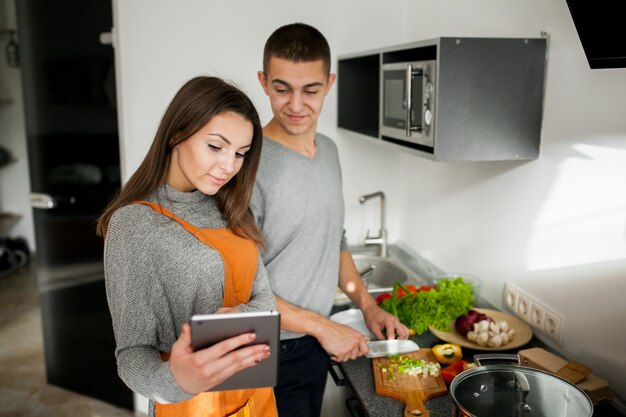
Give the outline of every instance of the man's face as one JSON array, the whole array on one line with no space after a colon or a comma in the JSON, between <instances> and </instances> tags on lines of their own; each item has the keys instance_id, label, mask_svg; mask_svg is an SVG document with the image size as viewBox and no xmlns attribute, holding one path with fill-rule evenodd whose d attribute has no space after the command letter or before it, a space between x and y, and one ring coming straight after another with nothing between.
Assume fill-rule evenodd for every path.
<instances>
[{"instance_id":1,"label":"man's face","mask_svg":"<svg viewBox=\"0 0 626 417\"><path fill-rule=\"evenodd\" d=\"M258 77L265 92L269 97L274 118L286 135L297 136L307 134L314 134L319 116L322 110L324 100L335 80L335 74L326 75L322 60L307 62L294 62L278 58L273 56L270 61L266 72L259 72Z\"/></svg>"}]
</instances>

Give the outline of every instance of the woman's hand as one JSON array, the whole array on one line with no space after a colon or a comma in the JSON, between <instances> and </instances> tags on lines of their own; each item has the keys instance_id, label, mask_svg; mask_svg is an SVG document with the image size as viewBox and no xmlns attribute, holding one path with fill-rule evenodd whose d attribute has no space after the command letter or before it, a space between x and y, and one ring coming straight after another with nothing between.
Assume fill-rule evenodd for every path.
<instances>
[{"instance_id":1,"label":"woman's hand","mask_svg":"<svg viewBox=\"0 0 626 417\"><path fill-rule=\"evenodd\" d=\"M270 356L270 350L268 345L262 344L236 349L256 339L254 333L247 333L227 339L208 348L193 352L191 345L191 332L189 324L184 324L179 339L173 344L170 356L170 369L175 379L182 389L191 394L198 394L222 382L239 371L257 364Z\"/></svg>"}]
</instances>

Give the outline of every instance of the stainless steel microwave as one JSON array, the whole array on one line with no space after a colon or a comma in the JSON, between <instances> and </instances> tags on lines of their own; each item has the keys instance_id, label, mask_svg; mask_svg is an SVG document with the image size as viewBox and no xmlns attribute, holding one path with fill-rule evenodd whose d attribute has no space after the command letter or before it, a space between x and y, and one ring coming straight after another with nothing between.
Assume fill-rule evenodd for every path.
<instances>
[{"instance_id":1,"label":"stainless steel microwave","mask_svg":"<svg viewBox=\"0 0 626 417\"><path fill-rule=\"evenodd\" d=\"M382 136L399 141L412 143L430 148L434 148L434 132L436 85L436 60L383 64L382 67L380 132Z\"/></svg>"}]
</instances>

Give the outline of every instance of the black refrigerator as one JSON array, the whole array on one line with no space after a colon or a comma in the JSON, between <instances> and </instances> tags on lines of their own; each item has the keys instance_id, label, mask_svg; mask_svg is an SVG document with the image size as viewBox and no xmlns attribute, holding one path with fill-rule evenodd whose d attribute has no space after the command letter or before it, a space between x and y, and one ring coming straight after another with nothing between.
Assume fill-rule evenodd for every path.
<instances>
[{"instance_id":1,"label":"black refrigerator","mask_svg":"<svg viewBox=\"0 0 626 417\"><path fill-rule=\"evenodd\" d=\"M115 343L105 293L103 266L103 241L95 233L96 220L120 186L120 173L113 47L105 40L112 27L112 5L110 0L17 0L16 4L31 190L31 202L34 220L37 274L43 329L47 382L52 384L129 409L133 409L133 394L118 377L114 355Z\"/></svg>"}]
</instances>

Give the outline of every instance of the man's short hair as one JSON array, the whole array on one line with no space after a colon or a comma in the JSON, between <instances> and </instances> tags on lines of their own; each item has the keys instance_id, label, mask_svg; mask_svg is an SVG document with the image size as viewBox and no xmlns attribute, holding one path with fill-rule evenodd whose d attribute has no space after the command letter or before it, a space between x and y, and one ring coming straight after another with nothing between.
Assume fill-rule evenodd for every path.
<instances>
[{"instance_id":1,"label":"man's short hair","mask_svg":"<svg viewBox=\"0 0 626 417\"><path fill-rule=\"evenodd\" d=\"M293 23L281 27L275 30L266 41L263 58L263 70L267 73L271 57L275 57L298 63L322 60L325 73L330 75L330 48L326 39L320 31L309 25L302 23Z\"/></svg>"}]
</instances>

